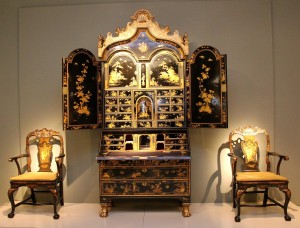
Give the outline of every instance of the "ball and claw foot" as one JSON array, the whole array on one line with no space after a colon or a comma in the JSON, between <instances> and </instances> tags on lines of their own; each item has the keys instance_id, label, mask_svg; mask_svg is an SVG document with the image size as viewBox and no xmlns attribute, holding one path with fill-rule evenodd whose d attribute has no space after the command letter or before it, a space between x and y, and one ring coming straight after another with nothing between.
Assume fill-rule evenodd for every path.
<instances>
[{"instance_id":1,"label":"ball and claw foot","mask_svg":"<svg viewBox=\"0 0 300 228\"><path fill-rule=\"evenodd\" d=\"M283 218L285 218L285 221L291 221L291 217L288 215L287 215Z\"/></svg>"},{"instance_id":2,"label":"ball and claw foot","mask_svg":"<svg viewBox=\"0 0 300 228\"><path fill-rule=\"evenodd\" d=\"M190 217L192 215L189 209L190 205L191 204L182 204L182 213L183 217Z\"/></svg>"},{"instance_id":3,"label":"ball and claw foot","mask_svg":"<svg viewBox=\"0 0 300 228\"><path fill-rule=\"evenodd\" d=\"M108 206L107 205L103 205L102 207L101 205L101 211L100 209L99 216L102 217L107 217L108 215Z\"/></svg>"},{"instance_id":4,"label":"ball and claw foot","mask_svg":"<svg viewBox=\"0 0 300 228\"><path fill-rule=\"evenodd\" d=\"M241 220L239 216L235 216L235 222L240 222Z\"/></svg>"},{"instance_id":5,"label":"ball and claw foot","mask_svg":"<svg viewBox=\"0 0 300 228\"><path fill-rule=\"evenodd\" d=\"M193 214L192 213L188 212L182 212L183 217L189 217Z\"/></svg>"},{"instance_id":6,"label":"ball and claw foot","mask_svg":"<svg viewBox=\"0 0 300 228\"><path fill-rule=\"evenodd\" d=\"M13 213L9 213L8 216L8 218L13 218L15 214Z\"/></svg>"}]
</instances>

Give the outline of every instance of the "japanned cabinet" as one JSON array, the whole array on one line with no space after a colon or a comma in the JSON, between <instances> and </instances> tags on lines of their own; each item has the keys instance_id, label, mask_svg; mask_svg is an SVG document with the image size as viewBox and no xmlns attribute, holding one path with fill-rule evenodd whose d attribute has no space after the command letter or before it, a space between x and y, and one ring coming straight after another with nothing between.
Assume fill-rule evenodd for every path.
<instances>
[{"instance_id":1,"label":"japanned cabinet","mask_svg":"<svg viewBox=\"0 0 300 228\"><path fill-rule=\"evenodd\" d=\"M63 79L64 129L71 130L89 128L100 128L99 149L96 159L99 165L99 193L101 209L99 214L102 218L108 216L109 208L114 200L120 198L141 198L176 199L182 204L182 216L190 217L191 187L191 156L188 127L227 127L227 92L226 55L220 53L216 48L206 45L199 47L189 57L189 41L186 33L181 36L177 30L171 33L169 27L161 27L148 10L140 9L133 15L125 28L117 28L115 36L109 31L105 37L98 36L98 59L90 51L82 48L76 49L63 59Z\"/></svg>"}]
</instances>

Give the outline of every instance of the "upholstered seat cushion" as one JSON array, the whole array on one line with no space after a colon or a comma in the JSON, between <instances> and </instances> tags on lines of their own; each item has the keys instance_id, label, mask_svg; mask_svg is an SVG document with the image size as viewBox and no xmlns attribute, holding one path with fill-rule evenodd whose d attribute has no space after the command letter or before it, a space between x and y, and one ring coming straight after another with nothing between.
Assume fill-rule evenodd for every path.
<instances>
[{"instance_id":1,"label":"upholstered seat cushion","mask_svg":"<svg viewBox=\"0 0 300 228\"><path fill-rule=\"evenodd\" d=\"M287 181L289 180L285 177L280 175L276 175L275 173L269 172L237 172L236 180L239 181Z\"/></svg>"},{"instance_id":2,"label":"upholstered seat cushion","mask_svg":"<svg viewBox=\"0 0 300 228\"><path fill-rule=\"evenodd\" d=\"M57 173L55 172L28 172L21 175L15 176L10 178L11 181L54 181L57 177Z\"/></svg>"}]
</instances>

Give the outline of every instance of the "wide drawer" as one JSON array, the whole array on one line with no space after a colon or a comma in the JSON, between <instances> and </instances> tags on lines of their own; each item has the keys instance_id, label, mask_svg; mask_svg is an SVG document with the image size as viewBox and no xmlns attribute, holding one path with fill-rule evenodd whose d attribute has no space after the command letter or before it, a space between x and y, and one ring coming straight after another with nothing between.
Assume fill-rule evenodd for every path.
<instances>
[{"instance_id":1,"label":"wide drawer","mask_svg":"<svg viewBox=\"0 0 300 228\"><path fill-rule=\"evenodd\" d=\"M167 180L139 180L135 181L101 181L100 186L100 196L132 196L163 195L163 196L168 195L177 196L175 195L182 196L186 196L190 195L190 185L188 180L177 181Z\"/></svg>"},{"instance_id":2,"label":"wide drawer","mask_svg":"<svg viewBox=\"0 0 300 228\"><path fill-rule=\"evenodd\" d=\"M161 160L155 159L144 159L146 160L141 159L137 160L131 159L125 160L118 159L114 160L103 160L99 161L99 166L102 167L120 167L139 166L143 166L141 167L148 166L162 166L160 167L169 166L175 167L177 166L190 165L190 159L168 159L164 160L160 159Z\"/></svg>"},{"instance_id":3,"label":"wide drawer","mask_svg":"<svg viewBox=\"0 0 300 228\"><path fill-rule=\"evenodd\" d=\"M188 166L180 167L159 167L159 166L155 168L151 167L142 167L144 168L138 167L108 168L100 168L100 178L101 180L110 179L140 179L151 178L160 179L164 178L173 179L185 179L189 177L189 172L190 174L189 168Z\"/></svg>"}]
</instances>

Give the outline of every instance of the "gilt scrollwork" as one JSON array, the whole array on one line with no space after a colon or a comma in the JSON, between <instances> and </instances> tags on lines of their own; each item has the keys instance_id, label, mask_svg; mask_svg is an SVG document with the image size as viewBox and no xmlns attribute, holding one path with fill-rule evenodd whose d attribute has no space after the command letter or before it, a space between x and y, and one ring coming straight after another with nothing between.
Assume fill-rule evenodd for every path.
<instances>
[{"instance_id":1,"label":"gilt scrollwork","mask_svg":"<svg viewBox=\"0 0 300 228\"><path fill-rule=\"evenodd\" d=\"M182 36L180 36L179 31L175 30L173 34L169 34L171 29L168 26L164 27L160 27L160 25L154 20L154 16L151 15L149 11L143 9L139 9L131 18L131 22L128 22L126 28L117 28L116 32L116 36L113 36L111 32L108 32L106 37L104 38L101 36L98 37L98 55L100 58L103 57L103 54L107 47L116 43L128 40L132 38L136 33L139 28L147 28L152 35L158 39L174 44L174 43L178 45L179 49L181 49L182 54L181 58L183 58L189 54L189 45L188 36L186 33ZM145 50L144 46L141 50Z\"/></svg>"}]
</instances>

